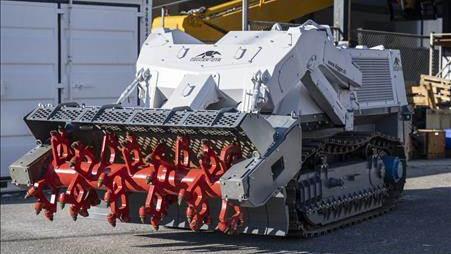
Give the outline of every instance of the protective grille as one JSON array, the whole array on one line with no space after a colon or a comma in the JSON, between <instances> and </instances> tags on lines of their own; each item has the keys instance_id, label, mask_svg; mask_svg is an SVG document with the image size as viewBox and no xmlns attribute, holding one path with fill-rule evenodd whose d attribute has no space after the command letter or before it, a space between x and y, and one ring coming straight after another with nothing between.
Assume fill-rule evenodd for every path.
<instances>
[{"instance_id":1,"label":"protective grille","mask_svg":"<svg viewBox=\"0 0 451 254\"><path fill-rule=\"evenodd\" d=\"M371 58L354 58L353 61L358 67L362 73L362 86L357 92L358 101L362 103L371 102L378 102L393 101L394 97L392 85L391 80L389 62L388 58L379 59Z\"/></svg>"},{"instance_id":2,"label":"protective grille","mask_svg":"<svg viewBox=\"0 0 451 254\"><path fill-rule=\"evenodd\" d=\"M187 126L197 126L202 125L211 126L214 121L218 115L218 113L216 112L202 112L200 111L195 114L191 114L185 119L184 124Z\"/></svg>"},{"instance_id":3,"label":"protective grille","mask_svg":"<svg viewBox=\"0 0 451 254\"><path fill-rule=\"evenodd\" d=\"M169 111L151 110L143 110L143 111L136 113L136 115L129 121L133 124L149 124L149 123L153 125L161 125L164 123L168 116L170 112Z\"/></svg>"},{"instance_id":4,"label":"protective grille","mask_svg":"<svg viewBox=\"0 0 451 254\"><path fill-rule=\"evenodd\" d=\"M167 120L166 124L171 125L178 125L179 123L184 117L186 113L187 112L180 111L178 112L176 112Z\"/></svg>"},{"instance_id":5,"label":"protective grille","mask_svg":"<svg viewBox=\"0 0 451 254\"><path fill-rule=\"evenodd\" d=\"M354 31L355 39L359 45L364 45L371 47L382 45L388 49L396 49L400 51L401 58L404 77L405 84L418 84L420 80L420 75L428 73L429 69L429 35L426 36L414 34L404 34L382 31L358 29ZM433 50L432 66L435 74L438 70L439 60L439 54L438 50Z\"/></svg>"},{"instance_id":6,"label":"protective grille","mask_svg":"<svg viewBox=\"0 0 451 254\"><path fill-rule=\"evenodd\" d=\"M40 107L32 113L29 117L29 119L36 120L47 120L48 117L53 110L53 108L44 108Z\"/></svg>"},{"instance_id":7,"label":"protective grille","mask_svg":"<svg viewBox=\"0 0 451 254\"><path fill-rule=\"evenodd\" d=\"M245 132L240 128L240 124L247 115L246 113L237 112L205 111L180 111L161 109L131 108L71 107L46 106L39 107L27 117L27 121L45 121L49 123L39 126L40 131L46 128L50 130L63 123L71 122L80 128L74 128L72 134L83 142L92 146L100 152L100 147L103 130L115 133L120 140L124 139L125 133L131 133L138 138L138 142L144 155L148 155L159 143L163 143L172 149L177 138L181 136L189 137L190 142L192 161L196 163L198 154L201 150L203 140L208 140L212 148L219 154L224 147L233 143L240 143L244 158L250 157L256 149ZM48 140L48 134L39 134L41 140Z\"/></svg>"},{"instance_id":8,"label":"protective grille","mask_svg":"<svg viewBox=\"0 0 451 254\"><path fill-rule=\"evenodd\" d=\"M81 122L91 122L95 115L97 111L98 110L92 109L87 109L83 115L80 119Z\"/></svg>"},{"instance_id":9,"label":"protective grille","mask_svg":"<svg viewBox=\"0 0 451 254\"><path fill-rule=\"evenodd\" d=\"M112 109L105 109L101 114L96 117L95 121L98 122L106 122L121 123L125 123L130 117L133 112L132 110Z\"/></svg>"},{"instance_id":10,"label":"protective grille","mask_svg":"<svg viewBox=\"0 0 451 254\"><path fill-rule=\"evenodd\" d=\"M233 125L235 125L237 120L240 118L240 113L236 112L238 113L224 113L221 118L220 117L214 125L214 126L219 127Z\"/></svg>"},{"instance_id":11,"label":"protective grille","mask_svg":"<svg viewBox=\"0 0 451 254\"><path fill-rule=\"evenodd\" d=\"M116 128L123 128L118 126L113 127L112 125L128 126L129 130L143 131L166 132L161 127L165 126L180 127L183 128L172 128L172 131L182 134L182 133L189 134L190 130L187 130L186 127L208 128L201 130L204 132L215 132L222 135L229 132L221 130L221 128L233 128L237 127L245 116L245 114L238 112L200 111L177 111L161 109L131 108L107 108L103 109L99 107L61 107L50 106L46 107L40 107L33 111L27 119L32 120L49 120L49 121L90 123L99 124L107 129ZM141 126L135 128L132 126Z\"/></svg>"},{"instance_id":12,"label":"protective grille","mask_svg":"<svg viewBox=\"0 0 451 254\"><path fill-rule=\"evenodd\" d=\"M83 110L78 108L67 108L67 109L63 111L61 110L56 111L54 115L48 120L56 120L69 121L73 121L77 119L79 117Z\"/></svg>"}]
</instances>

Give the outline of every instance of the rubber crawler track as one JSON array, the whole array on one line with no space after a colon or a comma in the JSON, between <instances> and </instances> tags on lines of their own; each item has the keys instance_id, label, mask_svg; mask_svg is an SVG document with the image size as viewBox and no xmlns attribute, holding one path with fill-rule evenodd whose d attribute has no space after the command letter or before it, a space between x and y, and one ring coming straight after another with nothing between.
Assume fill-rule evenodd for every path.
<instances>
[{"instance_id":1,"label":"rubber crawler track","mask_svg":"<svg viewBox=\"0 0 451 254\"><path fill-rule=\"evenodd\" d=\"M286 187L287 195L287 204L289 208L290 220L290 227L289 236L307 238L317 237L348 226L356 224L361 222L381 215L393 209L400 197L405 183L405 173L404 177L396 183L385 183L385 187L387 191L382 207L343 219L339 221L328 224L322 226L312 225L305 221L296 206L296 199L297 185L295 181L290 182ZM394 138L378 133L369 133L347 132L335 136L313 141L315 145L312 149L311 144L303 156L304 161L324 153L333 154L344 154L353 152L365 146L370 145L391 155L397 156L402 160L405 171L405 157L403 147L400 141ZM329 146L341 146L341 149L332 148Z\"/></svg>"}]
</instances>

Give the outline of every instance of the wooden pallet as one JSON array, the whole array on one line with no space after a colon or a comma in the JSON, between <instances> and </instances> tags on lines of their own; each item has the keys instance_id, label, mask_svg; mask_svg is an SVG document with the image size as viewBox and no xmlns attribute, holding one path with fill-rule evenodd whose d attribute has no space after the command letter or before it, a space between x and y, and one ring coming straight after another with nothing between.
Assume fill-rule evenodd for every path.
<instances>
[{"instance_id":1,"label":"wooden pallet","mask_svg":"<svg viewBox=\"0 0 451 254\"><path fill-rule=\"evenodd\" d=\"M443 108L449 108L451 101L451 80L440 78L433 76L425 75L421 75L421 80L419 86L411 86L408 95L409 101L411 105L417 106L421 106L430 108L434 109Z\"/></svg>"}]
</instances>

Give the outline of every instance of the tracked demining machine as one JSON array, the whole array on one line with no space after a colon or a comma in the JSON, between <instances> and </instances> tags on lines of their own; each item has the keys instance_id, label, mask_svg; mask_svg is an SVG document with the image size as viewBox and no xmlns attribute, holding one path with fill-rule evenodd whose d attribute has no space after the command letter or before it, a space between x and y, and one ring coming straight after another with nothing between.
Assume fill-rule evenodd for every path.
<instances>
[{"instance_id":1,"label":"tracked demining machine","mask_svg":"<svg viewBox=\"0 0 451 254\"><path fill-rule=\"evenodd\" d=\"M158 29L152 32L143 44L137 63L137 76L113 104L98 106L69 103L55 105L40 105L24 118L38 145L9 167L14 184L28 187L27 196L36 198L34 209L52 221L57 209L65 209L75 221L80 216L102 217L115 227L117 221L149 223L156 230L160 226L239 233L285 236L289 235L312 236L380 214L392 208L400 196L405 182L406 164L402 142L404 121L408 114L402 69L399 51L380 47L369 49L362 46L351 48L333 41L329 28L310 21L282 32L276 25L272 31L231 31L214 44L206 44L178 30ZM126 106L127 97L138 95L140 106Z\"/></svg>"}]
</instances>

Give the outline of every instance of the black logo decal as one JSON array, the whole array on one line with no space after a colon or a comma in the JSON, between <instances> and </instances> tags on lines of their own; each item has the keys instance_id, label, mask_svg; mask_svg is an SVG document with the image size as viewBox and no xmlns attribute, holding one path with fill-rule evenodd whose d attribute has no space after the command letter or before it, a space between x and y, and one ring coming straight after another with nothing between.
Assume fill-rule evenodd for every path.
<instances>
[{"instance_id":1,"label":"black logo decal","mask_svg":"<svg viewBox=\"0 0 451 254\"><path fill-rule=\"evenodd\" d=\"M335 70L344 74L346 74L346 70L342 68L337 64L333 62L329 61L328 60L328 64L332 66L332 68L333 66Z\"/></svg>"},{"instance_id":2,"label":"black logo decal","mask_svg":"<svg viewBox=\"0 0 451 254\"><path fill-rule=\"evenodd\" d=\"M394 71L400 71L402 68L401 64L401 60L397 57L396 56L393 64L393 67Z\"/></svg>"},{"instance_id":3,"label":"black logo decal","mask_svg":"<svg viewBox=\"0 0 451 254\"><path fill-rule=\"evenodd\" d=\"M219 52L210 50L212 51L207 51L196 56L191 58L190 61L202 61L204 62L209 61L214 62L218 62L221 60L220 56L223 55Z\"/></svg>"}]
</instances>

